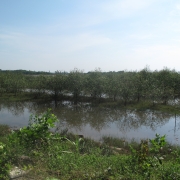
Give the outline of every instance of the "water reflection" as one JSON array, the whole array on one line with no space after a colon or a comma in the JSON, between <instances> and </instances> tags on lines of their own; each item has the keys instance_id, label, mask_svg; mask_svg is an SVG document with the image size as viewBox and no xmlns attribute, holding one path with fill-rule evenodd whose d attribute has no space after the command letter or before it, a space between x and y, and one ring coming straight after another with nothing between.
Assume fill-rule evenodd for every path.
<instances>
[{"instance_id":1,"label":"water reflection","mask_svg":"<svg viewBox=\"0 0 180 180\"><path fill-rule=\"evenodd\" d=\"M0 103L0 123L7 124L11 126L16 126L21 127L27 125L29 118L30 114L40 114L44 112L49 108L52 108L59 120L59 122L57 125L59 129L67 128L68 130L78 134L82 134L90 137L97 140L104 135L108 135L129 138L129 139L133 138L137 139L146 138L153 138L157 132L162 135L166 134L169 141L176 144L176 140L180 138L179 137L178 133L180 129L180 116L173 116L169 114L160 112L147 110L148 111L141 111L118 109L119 108L114 109L98 107L93 107L87 103L80 103L76 106L72 103L68 101L63 101L58 103L56 108L54 102L6 102Z\"/></svg>"}]
</instances>

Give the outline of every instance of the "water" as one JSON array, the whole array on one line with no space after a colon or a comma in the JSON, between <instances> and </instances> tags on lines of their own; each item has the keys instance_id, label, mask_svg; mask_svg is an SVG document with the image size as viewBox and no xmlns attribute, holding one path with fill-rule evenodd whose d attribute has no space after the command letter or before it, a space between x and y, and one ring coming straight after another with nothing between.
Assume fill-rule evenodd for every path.
<instances>
[{"instance_id":1,"label":"water","mask_svg":"<svg viewBox=\"0 0 180 180\"><path fill-rule=\"evenodd\" d=\"M106 108L92 107L87 103L81 103L75 106L69 101L62 101L64 102L59 102L57 107L54 106L54 102L39 102L41 103L33 102L8 102L0 103L0 124L6 124L12 127L22 127L28 125L29 116L32 114L40 114L44 112L49 108L53 108L53 113L58 117L59 121L56 126L61 130L67 128L69 132L72 132L76 134L81 134L85 136L96 140L100 140L102 136L110 136L124 138L128 140L134 139L138 141L141 139L154 138L156 133L162 135L166 134L167 140L171 143L176 144L180 144L180 116L171 115L166 113L162 113L155 111L145 110L147 111L137 111L118 109L119 108L114 109Z\"/></svg>"}]
</instances>

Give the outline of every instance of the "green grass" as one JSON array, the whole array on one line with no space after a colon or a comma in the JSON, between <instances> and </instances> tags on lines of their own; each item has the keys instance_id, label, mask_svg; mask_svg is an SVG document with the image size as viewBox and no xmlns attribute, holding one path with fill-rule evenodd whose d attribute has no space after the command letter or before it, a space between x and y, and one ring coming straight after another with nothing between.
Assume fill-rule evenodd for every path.
<instances>
[{"instance_id":1,"label":"green grass","mask_svg":"<svg viewBox=\"0 0 180 180\"><path fill-rule=\"evenodd\" d=\"M49 130L50 127L54 127L57 118L49 111L41 116L36 116L32 117L33 123L16 132L11 132L8 126L4 125L0 125L0 179L8 179L7 173L12 167L17 166L22 169L29 171L22 179L45 179L82 180L92 179L103 180L117 180L121 179L125 180L129 180L133 179L142 180L180 179L180 146L167 144L165 136L156 135L154 139L148 141L143 139L140 144L134 141L128 142L124 139L109 137L103 137L101 143L88 139L73 135L73 134L63 132L61 133L51 133Z\"/></svg>"}]
</instances>

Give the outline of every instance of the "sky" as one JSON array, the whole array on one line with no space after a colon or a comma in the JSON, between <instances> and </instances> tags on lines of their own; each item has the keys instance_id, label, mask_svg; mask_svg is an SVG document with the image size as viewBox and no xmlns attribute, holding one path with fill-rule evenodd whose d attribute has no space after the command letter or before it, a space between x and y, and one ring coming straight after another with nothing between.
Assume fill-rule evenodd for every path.
<instances>
[{"instance_id":1,"label":"sky","mask_svg":"<svg viewBox=\"0 0 180 180\"><path fill-rule=\"evenodd\" d=\"M180 0L174 0L170 1L168 0L0 0L0 69L5 70L15 70L20 69L38 71L70 71L76 68L85 72L92 71L99 68L103 71L113 71L130 70L137 71L141 70L147 66L152 70L161 70L166 67L180 72Z\"/></svg>"}]
</instances>

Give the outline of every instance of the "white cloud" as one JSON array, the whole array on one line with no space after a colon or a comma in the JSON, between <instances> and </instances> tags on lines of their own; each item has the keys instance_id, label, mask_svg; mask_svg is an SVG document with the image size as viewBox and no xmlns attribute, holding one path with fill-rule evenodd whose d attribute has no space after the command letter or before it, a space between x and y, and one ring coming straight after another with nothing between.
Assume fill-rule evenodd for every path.
<instances>
[{"instance_id":1,"label":"white cloud","mask_svg":"<svg viewBox=\"0 0 180 180\"><path fill-rule=\"evenodd\" d=\"M5 44L10 47L8 48L19 50L17 51L24 52L29 52L48 53L52 54L67 53L76 51L80 51L86 48L99 46L104 44L111 43L111 39L102 35L91 33L84 33L72 35L68 35L64 36L63 35L55 36L35 36L17 33L10 33L8 34L0 34L0 39L3 40L3 44Z\"/></svg>"},{"instance_id":2,"label":"white cloud","mask_svg":"<svg viewBox=\"0 0 180 180\"><path fill-rule=\"evenodd\" d=\"M178 3L179 4L174 4L174 7L173 5L172 9L169 14L170 15L170 19L173 18L175 18L180 16L180 4Z\"/></svg>"},{"instance_id":3,"label":"white cloud","mask_svg":"<svg viewBox=\"0 0 180 180\"><path fill-rule=\"evenodd\" d=\"M57 63L64 70L74 67L91 70L95 67L101 67L106 70L139 69L138 67L142 68L149 64L152 69L160 69L166 66L171 68L176 67L180 67L179 63L180 55L180 25L179 21L180 13L180 5L175 2L168 3L168 0L107 0L91 1L82 1L82 4L78 4L78 8L73 10L72 13L61 13L54 16L52 21L47 24L34 25L30 26L24 25L13 27L10 23L8 27L1 25L0 36L0 56L4 58L3 63L13 58L14 62L13 66L17 67L21 65L20 60L24 63L24 66L36 66L37 70L45 67L50 68L53 63L53 69L57 70Z\"/></svg>"},{"instance_id":4,"label":"white cloud","mask_svg":"<svg viewBox=\"0 0 180 180\"><path fill-rule=\"evenodd\" d=\"M103 4L103 10L111 14L112 16L123 17L129 16L134 14L134 13L139 11L148 7L153 3L156 1L154 0L124 0L118 1L120 0L113 0L115 1L110 1L106 3Z\"/></svg>"},{"instance_id":5,"label":"white cloud","mask_svg":"<svg viewBox=\"0 0 180 180\"><path fill-rule=\"evenodd\" d=\"M101 35L95 35L88 33L81 33L83 34L79 34L75 36L64 38L63 39L63 44L65 47L63 48L65 52L66 51L74 51L81 50L85 48L96 46L97 46L109 43L111 42L111 39L103 36Z\"/></svg>"},{"instance_id":6,"label":"white cloud","mask_svg":"<svg viewBox=\"0 0 180 180\"><path fill-rule=\"evenodd\" d=\"M7 69L11 67L11 69L25 69L54 71L57 70L64 70L68 71L73 69L75 67L82 69L89 66L89 62L86 61L88 56L90 56L89 53L92 49L97 49L112 43L111 39L100 34L92 33L81 33L72 35L68 35L50 36L45 35L39 36L35 35L31 35L20 33L1 33L0 36L0 53L1 58L0 63L2 69ZM91 63L92 67L95 65Z\"/></svg>"},{"instance_id":7,"label":"white cloud","mask_svg":"<svg viewBox=\"0 0 180 180\"><path fill-rule=\"evenodd\" d=\"M177 4L176 7L177 10L180 10L180 4Z\"/></svg>"},{"instance_id":8,"label":"white cloud","mask_svg":"<svg viewBox=\"0 0 180 180\"><path fill-rule=\"evenodd\" d=\"M155 37L156 36L151 33L144 34L146 33L142 34L136 33L137 34L132 34L128 36L129 38L137 40L147 40L151 39Z\"/></svg>"},{"instance_id":9,"label":"white cloud","mask_svg":"<svg viewBox=\"0 0 180 180\"><path fill-rule=\"evenodd\" d=\"M180 69L180 60L179 62L180 56L180 46L176 45L152 45L154 46L144 47L133 48L131 55L127 57L133 59L131 60L136 60L139 65L141 64L145 64L142 62L146 62L147 65L150 65L150 68L155 69L162 69L163 67L167 67L173 69L175 68Z\"/></svg>"}]
</instances>

